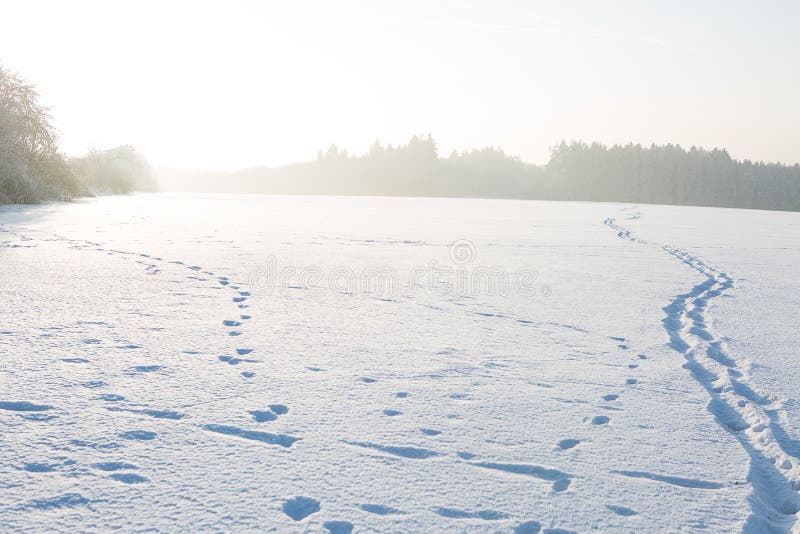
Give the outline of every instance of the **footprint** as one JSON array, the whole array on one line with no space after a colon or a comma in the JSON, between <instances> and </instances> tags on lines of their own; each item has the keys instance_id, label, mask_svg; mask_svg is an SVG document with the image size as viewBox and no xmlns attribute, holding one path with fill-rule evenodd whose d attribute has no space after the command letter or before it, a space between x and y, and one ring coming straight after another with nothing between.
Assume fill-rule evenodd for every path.
<instances>
[{"instance_id":1,"label":"footprint","mask_svg":"<svg viewBox=\"0 0 800 534\"><path fill-rule=\"evenodd\" d=\"M647 359L647 356L643 354L639 354L638 357L640 359Z\"/></svg>"},{"instance_id":2,"label":"footprint","mask_svg":"<svg viewBox=\"0 0 800 534\"><path fill-rule=\"evenodd\" d=\"M355 526L351 523L346 521L329 521L324 523L323 522L323 527L328 530L330 534L350 534Z\"/></svg>"},{"instance_id":3,"label":"footprint","mask_svg":"<svg viewBox=\"0 0 800 534\"><path fill-rule=\"evenodd\" d=\"M639 367L639 365L637 364L629 364L628 367L630 369L635 369Z\"/></svg>"},{"instance_id":4,"label":"footprint","mask_svg":"<svg viewBox=\"0 0 800 534\"><path fill-rule=\"evenodd\" d=\"M232 299L234 303L239 303L243 302L247 300L246 297L235 297Z\"/></svg>"},{"instance_id":5,"label":"footprint","mask_svg":"<svg viewBox=\"0 0 800 534\"><path fill-rule=\"evenodd\" d=\"M288 407L282 404L270 404L269 407L271 411L278 415L283 415L287 413L288 413Z\"/></svg>"},{"instance_id":6,"label":"footprint","mask_svg":"<svg viewBox=\"0 0 800 534\"><path fill-rule=\"evenodd\" d=\"M81 495L76 493L70 493L50 498L40 499L31 501L26 507L36 509L42 511L67 508L73 508L77 506L84 506L90 504L90 501Z\"/></svg>"},{"instance_id":7,"label":"footprint","mask_svg":"<svg viewBox=\"0 0 800 534\"><path fill-rule=\"evenodd\" d=\"M541 524L536 521L528 521L519 525L514 529L513 534L539 534L541 530Z\"/></svg>"},{"instance_id":8,"label":"footprint","mask_svg":"<svg viewBox=\"0 0 800 534\"><path fill-rule=\"evenodd\" d=\"M66 363L82 364L85 363L89 363L89 360L82 358L66 358L61 360Z\"/></svg>"},{"instance_id":9,"label":"footprint","mask_svg":"<svg viewBox=\"0 0 800 534\"><path fill-rule=\"evenodd\" d=\"M242 326L240 325L242 324L237 321L233 320L224 320L222 325L229 327L237 327Z\"/></svg>"},{"instance_id":10,"label":"footprint","mask_svg":"<svg viewBox=\"0 0 800 534\"><path fill-rule=\"evenodd\" d=\"M433 511L440 516L452 519L461 519L476 518L486 520L499 520L507 518L509 514L491 510L482 510L475 512L469 512L457 509L443 508L438 508Z\"/></svg>"},{"instance_id":11,"label":"footprint","mask_svg":"<svg viewBox=\"0 0 800 534\"><path fill-rule=\"evenodd\" d=\"M241 356L244 355L251 354L249 353L253 352L253 349L250 349L245 348L241 349L236 349L236 353Z\"/></svg>"},{"instance_id":12,"label":"footprint","mask_svg":"<svg viewBox=\"0 0 800 534\"><path fill-rule=\"evenodd\" d=\"M284 502L282 506L283 512L295 521L299 521L320 510L320 503L318 500L308 497L298 496Z\"/></svg>"},{"instance_id":13,"label":"footprint","mask_svg":"<svg viewBox=\"0 0 800 534\"><path fill-rule=\"evenodd\" d=\"M255 376L255 373L253 372L242 372L241 375L245 378L251 378Z\"/></svg>"},{"instance_id":14,"label":"footprint","mask_svg":"<svg viewBox=\"0 0 800 534\"><path fill-rule=\"evenodd\" d=\"M562 492L567 490L571 483L571 479L563 478L565 479L556 480L553 484L552 489L556 492Z\"/></svg>"},{"instance_id":15,"label":"footprint","mask_svg":"<svg viewBox=\"0 0 800 534\"><path fill-rule=\"evenodd\" d=\"M470 460L476 457L476 455L475 454L463 451L460 451L456 453L460 458L466 460Z\"/></svg>"},{"instance_id":16,"label":"footprint","mask_svg":"<svg viewBox=\"0 0 800 534\"><path fill-rule=\"evenodd\" d=\"M133 470L137 469L137 466L124 462L101 462L90 465L94 468L103 471Z\"/></svg>"},{"instance_id":17,"label":"footprint","mask_svg":"<svg viewBox=\"0 0 800 534\"><path fill-rule=\"evenodd\" d=\"M109 402L117 402L121 401L125 399L123 396L115 394L101 394L103 395L99 395L98 399L101 400Z\"/></svg>"},{"instance_id":18,"label":"footprint","mask_svg":"<svg viewBox=\"0 0 800 534\"><path fill-rule=\"evenodd\" d=\"M129 372L138 373L145 373L154 372L159 370L163 368L163 366L157 365L150 365L148 366L135 366L129 369Z\"/></svg>"},{"instance_id":19,"label":"footprint","mask_svg":"<svg viewBox=\"0 0 800 534\"><path fill-rule=\"evenodd\" d=\"M638 380L637 379L629 378L631 379L627 379L626 382L628 385L632 385L637 384Z\"/></svg>"},{"instance_id":20,"label":"footprint","mask_svg":"<svg viewBox=\"0 0 800 534\"><path fill-rule=\"evenodd\" d=\"M237 336L241 335L241 332L235 331L230 331L229 334L229 336Z\"/></svg>"},{"instance_id":21,"label":"footprint","mask_svg":"<svg viewBox=\"0 0 800 534\"><path fill-rule=\"evenodd\" d=\"M92 381L86 382L81 384L82 387L89 389L98 389L107 386L107 384L103 381L97 380L99 381Z\"/></svg>"},{"instance_id":22,"label":"footprint","mask_svg":"<svg viewBox=\"0 0 800 534\"><path fill-rule=\"evenodd\" d=\"M389 446L366 442L352 442L343 440L344 443L354 446L376 450L396 456L412 459L426 459L440 455L440 453L426 449L414 447L398 446Z\"/></svg>"},{"instance_id":23,"label":"footprint","mask_svg":"<svg viewBox=\"0 0 800 534\"><path fill-rule=\"evenodd\" d=\"M573 448L578 445L581 441L577 439L570 438L564 439L558 442L557 446L562 450L567 450Z\"/></svg>"},{"instance_id":24,"label":"footprint","mask_svg":"<svg viewBox=\"0 0 800 534\"><path fill-rule=\"evenodd\" d=\"M153 440L157 435L156 433L151 431L137 430L132 431L128 431L121 434L120 433L120 437L124 439L146 441Z\"/></svg>"},{"instance_id":25,"label":"footprint","mask_svg":"<svg viewBox=\"0 0 800 534\"><path fill-rule=\"evenodd\" d=\"M377 382L377 379L369 378L367 377L365 377L361 379L362 382L369 383L373 383Z\"/></svg>"},{"instance_id":26,"label":"footprint","mask_svg":"<svg viewBox=\"0 0 800 534\"><path fill-rule=\"evenodd\" d=\"M610 420L611 419L607 416L601 415L600 416L596 416L592 418L591 423L594 425L603 425L607 424Z\"/></svg>"},{"instance_id":27,"label":"footprint","mask_svg":"<svg viewBox=\"0 0 800 534\"><path fill-rule=\"evenodd\" d=\"M262 442L273 445L277 445L288 448L301 439L293 436L281 434L275 434L241 429L233 426L213 424L203 426L203 428L208 431L229 436L239 437L245 439Z\"/></svg>"},{"instance_id":28,"label":"footprint","mask_svg":"<svg viewBox=\"0 0 800 534\"><path fill-rule=\"evenodd\" d=\"M118 449L123 446L115 442L106 442L100 443L74 439L69 442L72 445L79 447L85 447L101 451L114 450Z\"/></svg>"},{"instance_id":29,"label":"footprint","mask_svg":"<svg viewBox=\"0 0 800 534\"><path fill-rule=\"evenodd\" d=\"M606 508L611 511L618 515L623 516L630 516L637 515L637 512L629 508L619 506L611 505L606 505Z\"/></svg>"},{"instance_id":30,"label":"footprint","mask_svg":"<svg viewBox=\"0 0 800 534\"><path fill-rule=\"evenodd\" d=\"M220 355L218 359L231 365L237 365L242 362L249 363L258 363L257 360L246 359L242 359L226 355Z\"/></svg>"},{"instance_id":31,"label":"footprint","mask_svg":"<svg viewBox=\"0 0 800 534\"><path fill-rule=\"evenodd\" d=\"M606 401L613 401L618 399L620 395L616 394L608 394L601 397Z\"/></svg>"},{"instance_id":32,"label":"footprint","mask_svg":"<svg viewBox=\"0 0 800 534\"><path fill-rule=\"evenodd\" d=\"M407 398L411 395L409 393L405 392L398 392L394 395L398 398Z\"/></svg>"},{"instance_id":33,"label":"footprint","mask_svg":"<svg viewBox=\"0 0 800 534\"><path fill-rule=\"evenodd\" d=\"M391 409L387 409L382 412L387 416L397 416L402 415L402 412L397 410Z\"/></svg>"},{"instance_id":34,"label":"footprint","mask_svg":"<svg viewBox=\"0 0 800 534\"><path fill-rule=\"evenodd\" d=\"M420 431L425 434L429 436L436 436L441 434L443 432L434 429L426 428L421 428Z\"/></svg>"},{"instance_id":35,"label":"footprint","mask_svg":"<svg viewBox=\"0 0 800 534\"><path fill-rule=\"evenodd\" d=\"M384 516L388 515L392 515L405 514L405 512L388 506L376 504L363 504L359 507L364 511L374 514Z\"/></svg>"},{"instance_id":36,"label":"footprint","mask_svg":"<svg viewBox=\"0 0 800 534\"><path fill-rule=\"evenodd\" d=\"M273 421L277 419L277 415L272 411L267 411L255 410L249 412L253 417L256 422L261 423L266 422Z\"/></svg>"},{"instance_id":37,"label":"footprint","mask_svg":"<svg viewBox=\"0 0 800 534\"><path fill-rule=\"evenodd\" d=\"M0 403L0 409L10 411L39 412L53 409L53 407L49 405L39 405L25 401L4 401Z\"/></svg>"},{"instance_id":38,"label":"footprint","mask_svg":"<svg viewBox=\"0 0 800 534\"><path fill-rule=\"evenodd\" d=\"M47 464L39 463L26 463L23 467L24 470L28 472L37 473L52 472L55 468L55 466Z\"/></svg>"},{"instance_id":39,"label":"footprint","mask_svg":"<svg viewBox=\"0 0 800 534\"><path fill-rule=\"evenodd\" d=\"M110 478L126 484L137 484L147 482L150 480L140 475L132 473L113 473Z\"/></svg>"},{"instance_id":40,"label":"footprint","mask_svg":"<svg viewBox=\"0 0 800 534\"><path fill-rule=\"evenodd\" d=\"M178 420L182 419L188 415L177 412L169 410L162 410L144 409L139 410L129 410L133 413L138 413L159 419L163 419ZM112 408L107 408L110 410Z\"/></svg>"}]
</instances>

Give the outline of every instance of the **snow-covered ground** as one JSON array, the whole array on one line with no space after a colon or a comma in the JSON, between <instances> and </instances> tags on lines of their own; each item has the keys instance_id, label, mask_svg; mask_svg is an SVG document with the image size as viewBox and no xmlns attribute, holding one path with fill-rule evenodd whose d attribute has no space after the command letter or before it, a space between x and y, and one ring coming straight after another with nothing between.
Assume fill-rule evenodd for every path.
<instances>
[{"instance_id":1,"label":"snow-covered ground","mask_svg":"<svg viewBox=\"0 0 800 534\"><path fill-rule=\"evenodd\" d=\"M492 532L798 532L796 513L800 508L800 333L800 214L700 208L479 200L170 195L140 195L0 210L0 530L103 531L112 529L169 531Z\"/></svg>"}]
</instances>

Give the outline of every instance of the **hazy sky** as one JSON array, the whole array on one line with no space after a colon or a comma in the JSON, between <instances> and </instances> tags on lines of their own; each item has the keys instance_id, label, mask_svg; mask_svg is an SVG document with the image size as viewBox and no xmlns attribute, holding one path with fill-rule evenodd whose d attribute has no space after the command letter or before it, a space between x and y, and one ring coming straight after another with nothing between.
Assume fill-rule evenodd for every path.
<instances>
[{"instance_id":1,"label":"hazy sky","mask_svg":"<svg viewBox=\"0 0 800 534\"><path fill-rule=\"evenodd\" d=\"M313 157L317 149L335 143L352 151L364 151L377 137L385 143L403 142L416 132L431 132L440 144L440 153L493 144L533 162L546 162L549 147L561 138L607 142L675 143L727 147L734 157L800 162L800 3L796 1L506 1L218 1L11 1L3 1L0 23L0 61L39 86L44 102L51 107L67 153L131 142L140 148L154 164L176 167L229 169L258 165L276 165Z\"/></svg>"}]
</instances>

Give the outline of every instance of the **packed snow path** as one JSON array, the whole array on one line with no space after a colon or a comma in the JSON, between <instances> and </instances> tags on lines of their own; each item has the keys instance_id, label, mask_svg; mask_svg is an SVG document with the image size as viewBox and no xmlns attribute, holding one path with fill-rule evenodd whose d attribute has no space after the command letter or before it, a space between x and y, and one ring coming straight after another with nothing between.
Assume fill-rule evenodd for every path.
<instances>
[{"instance_id":1,"label":"packed snow path","mask_svg":"<svg viewBox=\"0 0 800 534\"><path fill-rule=\"evenodd\" d=\"M677 296L664 310L667 314L662 323L669 336L671 347L686 358L684 366L709 394L708 409L718 423L735 437L750 457L750 469L748 481L752 487L751 514L744 528L744 532L789 532L795 524L800 506L800 443L788 437L780 422L782 403L770 394L756 392L748 383L750 362L733 357L725 342L714 330L710 310L715 299L735 286L730 276L708 265L698 258L671 245L662 245L663 250L707 278L686 293ZM653 244L638 238L610 217L603 222L617 232L618 237L642 244Z\"/></svg>"}]
</instances>

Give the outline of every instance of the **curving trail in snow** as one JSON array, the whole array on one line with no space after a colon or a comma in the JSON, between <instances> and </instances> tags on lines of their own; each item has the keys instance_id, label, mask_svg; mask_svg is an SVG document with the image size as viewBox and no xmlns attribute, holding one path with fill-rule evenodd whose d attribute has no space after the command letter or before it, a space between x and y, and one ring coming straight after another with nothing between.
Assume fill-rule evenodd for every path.
<instances>
[{"instance_id":1,"label":"curving trail in snow","mask_svg":"<svg viewBox=\"0 0 800 534\"><path fill-rule=\"evenodd\" d=\"M603 222L615 231L620 238L644 245L657 246L703 276L705 280L694 286L687 292L676 296L673 301L663 308L667 316L661 321L669 337L671 347L687 360L684 366L709 395L708 409L718 423L735 438L750 458L748 481L752 487L751 512L743 528L744 533L774 532L779 533L800 533L800 525L797 521L800 507L800 447L783 429L781 422L783 416L781 400L762 392L757 392L749 383L750 362L731 353L724 339L714 331L710 309L714 300L734 287L733 279L727 274L707 264L702 260L686 251L670 245L662 245L641 239L610 217ZM628 219L639 219L638 215Z\"/></svg>"}]
</instances>

